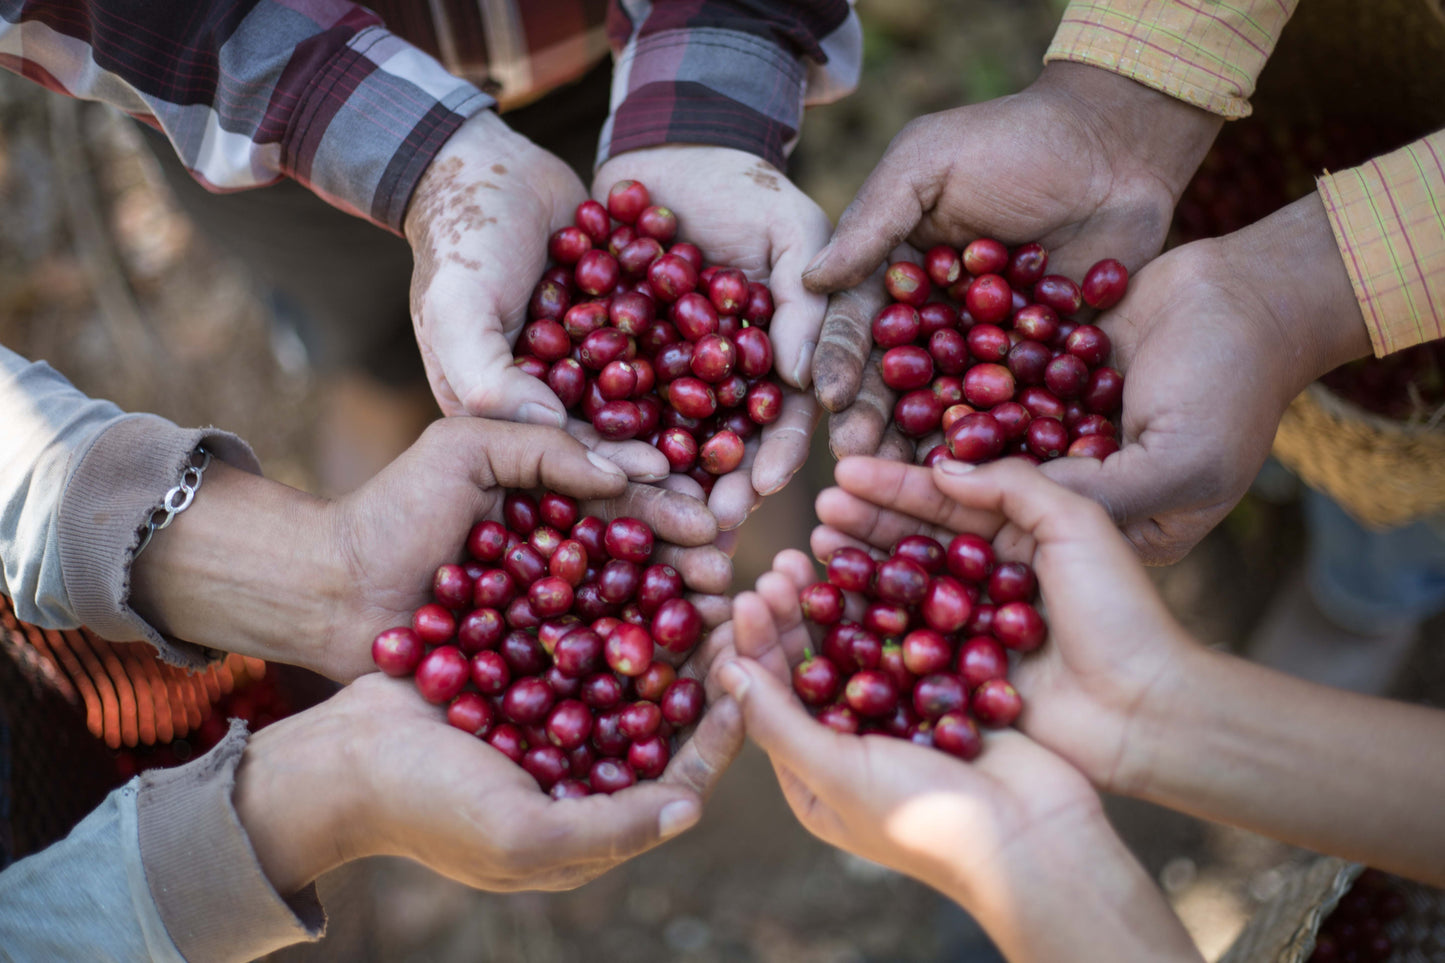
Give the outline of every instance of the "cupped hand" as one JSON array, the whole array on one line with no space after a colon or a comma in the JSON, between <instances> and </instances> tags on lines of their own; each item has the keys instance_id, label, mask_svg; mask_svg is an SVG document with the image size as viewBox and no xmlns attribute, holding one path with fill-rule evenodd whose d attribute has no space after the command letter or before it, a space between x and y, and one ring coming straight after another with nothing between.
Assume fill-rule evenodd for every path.
<instances>
[{"instance_id":1,"label":"cupped hand","mask_svg":"<svg viewBox=\"0 0 1445 963\"><path fill-rule=\"evenodd\" d=\"M739 268L752 280L769 284L776 310L767 331L773 343L775 371L786 385L782 417L749 442L745 465L716 485L708 502L724 531L738 527L765 496L778 492L804 464L818 411L808 388L826 299L802 286L801 272L827 241L830 227L826 214L782 173L755 155L734 149L697 145L670 145L627 152L610 158L596 173L592 195L604 204L610 187L619 180L635 179L648 187L653 203L674 210L681 226L679 237L700 247L707 263Z\"/></svg>"},{"instance_id":2,"label":"cupped hand","mask_svg":"<svg viewBox=\"0 0 1445 963\"><path fill-rule=\"evenodd\" d=\"M1126 298L1097 321L1114 342L1115 362L1125 375L1121 449L1103 461L1070 457L1045 464L1044 474L1102 503L1147 564L1165 564L1179 559L1226 515L1245 493L1267 457L1285 408L1309 383L1337 365L1370 352L1369 337L1322 202L1312 194L1239 233L1180 246L1150 263L1132 280Z\"/></svg>"},{"instance_id":3,"label":"cupped hand","mask_svg":"<svg viewBox=\"0 0 1445 963\"><path fill-rule=\"evenodd\" d=\"M479 519L499 517L506 490L544 488L580 499L582 512L606 519L627 516L638 518L652 527L657 539L653 559L675 566L691 591L710 597L725 592L732 577L729 557L713 545L719 531L704 503L688 495L650 485L630 484L622 472L559 429L468 418L447 418L432 424L415 445L360 490L325 507L323 527L339 561L330 588L318 604L327 608L323 671L343 681L373 670L368 649L373 636L387 627L409 623L413 610L430 600L432 576L439 565L460 560L468 532ZM725 616L726 608L721 599L697 598L710 624Z\"/></svg>"},{"instance_id":4,"label":"cupped hand","mask_svg":"<svg viewBox=\"0 0 1445 963\"><path fill-rule=\"evenodd\" d=\"M444 708L425 703L410 680L373 675L362 678L321 705L262 730L251 738L237 775L236 808L264 870L279 893L290 894L321 873L353 858L383 854L406 856L466 885L489 891L572 889L695 825L703 804L744 738L737 705L725 696L713 702L658 780L640 783L613 795L553 801L524 770L487 743L446 723Z\"/></svg>"},{"instance_id":5,"label":"cupped hand","mask_svg":"<svg viewBox=\"0 0 1445 963\"><path fill-rule=\"evenodd\" d=\"M865 283L899 243L906 240L921 251L941 242L959 246L984 235L1010 244L1039 240L1049 251L1048 271L1080 279L1089 266L1106 256L1120 259L1132 272L1160 250L1175 202L1219 128L1219 119L1108 71L1077 64L1053 63L1025 92L916 119L901 131L842 217L829 245L803 276L809 290L841 293ZM862 298L840 294L831 299L814 363L814 382L819 401L831 412L845 411L858 395L871 345L868 326L881 303L877 293ZM883 437L875 437L861 435L839 454L874 454L866 445Z\"/></svg>"},{"instance_id":6,"label":"cupped hand","mask_svg":"<svg viewBox=\"0 0 1445 963\"><path fill-rule=\"evenodd\" d=\"M1147 739L1142 732L1157 700L1177 684L1191 641L1163 604L1128 545L1099 505L1048 480L1038 469L1013 458L974 469L955 461L931 469L868 458L852 458L839 463L836 474L838 486L819 495L816 511L824 525L815 531L811 548L820 559L849 544L886 552L903 536L923 532L945 543L957 532L972 532L993 540L1000 560L1027 562L1036 570L1050 632L1042 648L1022 659L1012 677L1025 702L1019 726L1026 734L1073 764L1103 789L1127 791L1146 769Z\"/></svg>"},{"instance_id":7,"label":"cupped hand","mask_svg":"<svg viewBox=\"0 0 1445 963\"><path fill-rule=\"evenodd\" d=\"M741 658L721 665L717 673L722 685L740 704L749 736L768 753L789 806L805 828L828 843L915 877L968 906L976 905L984 888L1008 889L1037 842L1065 828L1101 822L1100 801L1083 776L1064 761L1015 731L987 733L983 755L968 765L937 750L888 737L840 735L811 718L786 683L790 666L803 658L811 636L798 608L797 591L812 578L807 560L795 551L780 555L773 572L759 580L757 593L743 593L734 602L734 641Z\"/></svg>"}]
</instances>

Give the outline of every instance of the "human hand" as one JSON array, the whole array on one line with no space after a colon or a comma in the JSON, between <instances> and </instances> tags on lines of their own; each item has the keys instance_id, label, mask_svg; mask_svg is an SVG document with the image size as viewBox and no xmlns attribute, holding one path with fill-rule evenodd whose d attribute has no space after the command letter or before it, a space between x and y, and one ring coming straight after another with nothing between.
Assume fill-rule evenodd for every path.
<instances>
[{"instance_id":1,"label":"human hand","mask_svg":"<svg viewBox=\"0 0 1445 963\"><path fill-rule=\"evenodd\" d=\"M1167 696L1178 685L1194 645L1163 604L1128 545L1099 505L1048 480L1038 469L1011 458L975 469L951 460L931 469L868 458L851 458L839 463L835 477L839 487L820 493L816 509L823 526L814 531L811 548L822 559L848 544L886 553L901 537L921 531L946 543L956 532L969 531L993 540L1001 560L1026 562L1035 568L1049 623L1049 641L1019 664L1010 677L1025 699L1019 726L1031 737L1066 759L1104 790L1126 793L1145 778L1153 716L1168 713Z\"/></svg>"},{"instance_id":2,"label":"human hand","mask_svg":"<svg viewBox=\"0 0 1445 963\"><path fill-rule=\"evenodd\" d=\"M1234 234L1182 246L1149 263L1132 281L1126 298L1097 321L1112 340L1116 364L1125 374L1121 450L1105 459L1063 458L1045 464L1044 474L1102 503L1147 564L1166 564L1180 558L1226 515L1244 494L1267 457L1285 407L1309 383L1341 363L1370 353L1368 333L1321 199L1315 193Z\"/></svg>"},{"instance_id":3,"label":"human hand","mask_svg":"<svg viewBox=\"0 0 1445 963\"><path fill-rule=\"evenodd\" d=\"M828 239L830 225L820 208L766 161L744 151L700 145L669 145L621 153L604 162L593 180L593 196L603 203L612 184L629 178L647 185L654 203L673 209L682 225L681 237L702 249L707 262L738 268L752 280L769 284L776 309L768 330L774 349L774 368L785 384L782 416L747 443L747 454L741 468L719 480L707 501L723 531L738 527L763 498L783 488L805 461L818 412L811 394L807 389L826 299L802 287L801 271Z\"/></svg>"},{"instance_id":4,"label":"human hand","mask_svg":"<svg viewBox=\"0 0 1445 963\"><path fill-rule=\"evenodd\" d=\"M728 605L720 596L731 582L731 560L713 544L719 533L703 502L657 486L630 484L619 469L558 429L468 418L447 418L434 423L412 447L361 489L333 503L214 462L193 505L156 538L132 568L132 605L163 633L216 648L306 666L336 679L349 680L373 670L369 643L380 630L409 623L412 611L429 601L433 574L439 565L460 560L469 528L484 517L499 517L505 489L544 487L580 499L583 512L607 519L631 515L650 525L657 536L654 558L678 569L708 625L727 619Z\"/></svg>"},{"instance_id":5,"label":"human hand","mask_svg":"<svg viewBox=\"0 0 1445 963\"><path fill-rule=\"evenodd\" d=\"M988 732L983 753L970 765L938 751L888 737L839 735L811 718L787 687L788 669L814 640L799 611L798 590L814 578L808 559L790 550L759 580L756 593L743 593L734 602L735 645L742 658L720 664L717 674L722 685L741 706L748 733L770 757L789 806L805 828L826 842L908 874L949 896L975 916L1010 960L1062 959L1082 943L1109 947L1111 959L1197 959L1183 930L1145 874L1110 829L1097 797L1082 775L1057 756L1015 731ZM1124 907L1131 920L1114 925L1089 907L1090 902Z\"/></svg>"},{"instance_id":6,"label":"human hand","mask_svg":"<svg viewBox=\"0 0 1445 963\"><path fill-rule=\"evenodd\" d=\"M904 239L922 251L940 242L959 246L984 235L1012 244L1037 240L1049 250L1048 271L1080 279L1089 266L1106 256L1120 259L1133 273L1161 248L1178 197L1219 129L1220 119L1109 71L1078 64L1053 62L1023 93L918 118L901 131L840 220L831 243L803 276L809 290L842 293L865 282ZM815 391L826 410L841 413L854 403L868 367L871 319L883 302L879 290L861 298L838 294L830 302L814 364ZM882 442L882 426L870 434L861 420L856 430L834 447L838 454L875 454ZM884 389L889 414L894 397Z\"/></svg>"},{"instance_id":7,"label":"human hand","mask_svg":"<svg viewBox=\"0 0 1445 963\"><path fill-rule=\"evenodd\" d=\"M360 679L323 704L268 727L251 737L237 774L234 803L262 867L278 892L288 896L322 873L354 858L382 854L408 857L471 887L492 891L572 889L689 828L700 818L702 804L740 747L743 735L737 705L725 696L712 703L660 777L611 795L552 801L529 774L490 745L446 723L445 708L426 704L409 681L373 674ZM713 649L706 644L682 674L703 678Z\"/></svg>"}]
</instances>

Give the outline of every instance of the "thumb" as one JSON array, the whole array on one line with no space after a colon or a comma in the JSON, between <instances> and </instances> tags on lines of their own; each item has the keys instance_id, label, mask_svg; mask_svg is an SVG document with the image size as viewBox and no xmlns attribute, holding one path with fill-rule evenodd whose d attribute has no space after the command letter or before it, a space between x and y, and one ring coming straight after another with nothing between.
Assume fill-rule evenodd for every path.
<instances>
[{"instance_id":1,"label":"thumb","mask_svg":"<svg viewBox=\"0 0 1445 963\"><path fill-rule=\"evenodd\" d=\"M694 826L701 817L702 805L698 795L689 789L659 781L649 781L634 785L614 795L593 795L559 805L543 798L532 807L529 835L546 849L538 856L551 862L579 864L594 861L614 865L642 853Z\"/></svg>"},{"instance_id":2,"label":"thumb","mask_svg":"<svg viewBox=\"0 0 1445 963\"><path fill-rule=\"evenodd\" d=\"M841 215L831 241L805 270L802 279L808 290L820 293L829 293L853 287L863 282L897 245L911 234L924 214L925 206L916 189L910 166L916 163L916 152L908 146L906 138L903 143L895 142L862 186L854 200Z\"/></svg>"},{"instance_id":3,"label":"thumb","mask_svg":"<svg viewBox=\"0 0 1445 963\"><path fill-rule=\"evenodd\" d=\"M467 414L516 422L563 427L567 421L565 407L546 383L518 368L513 359L512 348L495 319L486 319L480 330L469 325L464 332L448 332L438 347L437 355L442 361L444 376Z\"/></svg>"},{"instance_id":4,"label":"thumb","mask_svg":"<svg viewBox=\"0 0 1445 963\"><path fill-rule=\"evenodd\" d=\"M435 444L471 461L469 468L473 483L483 489L501 488L520 489L544 488L582 499L616 497L627 488L627 478L620 468L586 448L561 429L460 417L444 419L433 426L445 436ZM455 433L464 437L449 437Z\"/></svg>"},{"instance_id":5,"label":"thumb","mask_svg":"<svg viewBox=\"0 0 1445 963\"><path fill-rule=\"evenodd\" d=\"M808 258L826 239L827 222L820 217L818 236L810 239L808 244L796 243L784 250L774 266L768 283L775 302L775 312L769 328L775 351L775 370L784 381L797 388L806 388L811 382L813 359L828 302L824 295L809 291L802 282L802 270Z\"/></svg>"},{"instance_id":6,"label":"thumb","mask_svg":"<svg viewBox=\"0 0 1445 963\"><path fill-rule=\"evenodd\" d=\"M844 766L842 754L848 751L841 737L813 719L788 689L786 684L751 659L738 658L724 664L718 671L718 681L741 707L748 735L779 765L795 774L820 798L832 795Z\"/></svg>"}]
</instances>

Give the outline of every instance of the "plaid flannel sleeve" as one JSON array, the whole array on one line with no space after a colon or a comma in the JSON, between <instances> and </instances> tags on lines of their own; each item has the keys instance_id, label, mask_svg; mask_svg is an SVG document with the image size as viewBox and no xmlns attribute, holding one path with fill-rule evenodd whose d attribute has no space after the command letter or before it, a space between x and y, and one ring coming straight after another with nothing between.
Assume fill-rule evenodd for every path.
<instances>
[{"instance_id":1,"label":"plaid flannel sleeve","mask_svg":"<svg viewBox=\"0 0 1445 963\"><path fill-rule=\"evenodd\" d=\"M1085 63L1115 72L1210 112L1232 119L1248 116L1256 80L1299 0L1070 0L1044 60Z\"/></svg>"},{"instance_id":2,"label":"plaid flannel sleeve","mask_svg":"<svg viewBox=\"0 0 1445 963\"><path fill-rule=\"evenodd\" d=\"M848 0L801 0L764 4L735 0L623 0L613 4L608 30L617 53L612 92L612 112L603 131L598 162L625 151L667 143L688 143L730 147L754 153L781 169L797 137L805 104L826 102L843 96L856 86L861 65L862 33Z\"/></svg>"},{"instance_id":3,"label":"plaid flannel sleeve","mask_svg":"<svg viewBox=\"0 0 1445 963\"><path fill-rule=\"evenodd\" d=\"M1355 168L1322 176L1317 185L1363 314L1376 355L1381 356L1445 336L1445 166L1445 131L1440 131Z\"/></svg>"},{"instance_id":4,"label":"plaid flannel sleeve","mask_svg":"<svg viewBox=\"0 0 1445 963\"><path fill-rule=\"evenodd\" d=\"M238 0L226 3L191 0L0 0L0 65L68 96L107 102L163 130L195 177L212 190L227 191L263 186L290 175L333 205L399 232L410 195L428 163L452 132L469 116L492 105L491 99L382 27L375 13L343 0Z\"/></svg>"}]
</instances>

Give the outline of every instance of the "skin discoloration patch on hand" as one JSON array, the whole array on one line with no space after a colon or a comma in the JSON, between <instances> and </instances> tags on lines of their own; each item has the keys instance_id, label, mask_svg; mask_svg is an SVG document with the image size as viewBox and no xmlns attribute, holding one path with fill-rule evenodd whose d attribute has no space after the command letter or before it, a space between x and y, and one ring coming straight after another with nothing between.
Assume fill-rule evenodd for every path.
<instances>
[{"instance_id":1,"label":"skin discoloration patch on hand","mask_svg":"<svg viewBox=\"0 0 1445 963\"><path fill-rule=\"evenodd\" d=\"M776 192L781 192L779 181L781 174L765 161L759 160L752 169L746 172L745 176L760 188Z\"/></svg>"}]
</instances>

